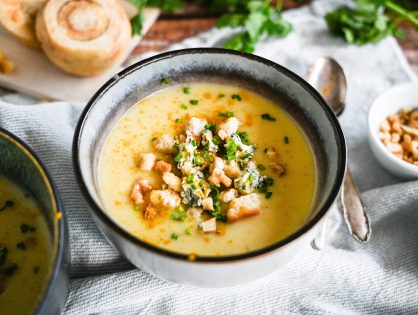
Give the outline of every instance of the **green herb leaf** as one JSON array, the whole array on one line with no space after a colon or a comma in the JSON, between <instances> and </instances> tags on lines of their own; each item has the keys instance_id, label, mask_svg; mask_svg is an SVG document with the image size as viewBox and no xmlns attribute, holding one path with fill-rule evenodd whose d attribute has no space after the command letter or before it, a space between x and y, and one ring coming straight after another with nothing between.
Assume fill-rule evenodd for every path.
<instances>
[{"instance_id":1,"label":"green herb leaf","mask_svg":"<svg viewBox=\"0 0 418 315\"><path fill-rule=\"evenodd\" d=\"M14 205L14 201L10 200L6 200L4 204L0 209L0 212L10 207L13 207Z\"/></svg>"},{"instance_id":2,"label":"green herb leaf","mask_svg":"<svg viewBox=\"0 0 418 315\"><path fill-rule=\"evenodd\" d=\"M174 233L171 234L171 239L176 240L178 239L178 234Z\"/></svg>"},{"instance_id":3,"label":"green herb leaf","mask_svg":"<svg viewBox=\"0 0 418 315\"><path fill-rule=\"evenodd\" d=\"M284 142L285 144L289 144L289 137L287 136L284 137Z\"/></svg>"},{"instance_id":4,"label":"green herb leaf","mask_svg":"<svg viewBox=\"0 0 418 315\"><path fill-rule=\"evenodd\" d=\"M192 105L198 105L198 102L200 101L193 99L188 102Z\"/></svg>"},{"instance_id":5,"label":"green herb leaf","mask_svg":"<svg viewBox=\"0 0 418 315\"><path fill-rule=\"evenodd\" d=\"M262 113L261 118L268 121L276 121L276 118L275 118L269 114L267 113L263 114Z\"/></svg>"},{"instance_id":6,"label":"green herb leaf","mask_svg":"<svg viewBox=\"0 0 418 315\"><path fill-rule=\"evenodd\" d=\"M186 104L181 104L180 106L181 108L187 110L185 109L189 109L188 108Z\"/></svg>"},{"instance_id":7,"label":"green herb leaf","mask_svg":"<svg viewBox=\"0 0 418 315\"><path fill-rule=\"evenodd\" d=\"M163 77L161 80L161 83L165 84L169 84L171 81L171 79L167 77Z\"/></svg>"},{"instance_id":8,"label":"green herb leaf","mask_svg":"<svg viewBox=\"0 0 418 315\"><path fill-rule=\"evenodd\" d=\"M133 34L142 35L143 25L144 20L144 16L142 12L140 12L131 19L131 23L132 31Z\"/></svg>"},{"instance_id":9,"label":"green herb leaf","mask_svg":"<svg viewBox=\"0 0 418 315\"><path fill-rule=\"evenodd\" d=\"M191 88L189 87L184 87L183 89L183 93L186 94L190 94L191 90Z\"/></svg>"}]
</instances>

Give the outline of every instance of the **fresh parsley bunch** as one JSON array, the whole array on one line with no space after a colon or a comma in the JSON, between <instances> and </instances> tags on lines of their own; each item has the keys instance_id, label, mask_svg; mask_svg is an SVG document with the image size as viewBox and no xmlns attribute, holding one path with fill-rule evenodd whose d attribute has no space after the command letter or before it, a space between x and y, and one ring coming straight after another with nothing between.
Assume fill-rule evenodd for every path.
<instances>
[{"instance_id":1,"label":"fresh parsley bunch","mask_svg":"<svg viewBox=\"0 0 418 315\"><path fill-rule=\"evenodd\" d=\"M413 3L412 1L398 1L404 3L405 7L394 1L390 0L355 0L355 7L350 8L346 7L340 8L333 12L329 13L325 16L326 21L332 33L338 36L342 36L348 43L352 43L358 45L362 45L370 43L376 43L388 35L392 35L396 37L401 37L404 33L399 29L398 24L403 21L408 21L418 28L418 11L412 11Z\"/></svg>"},{"instance_id":2,"label":"fresh parsley bunch","mask_svg":"<svg viewBox=\"0 0 418 315\"><path fill-rule=\"evenodd\" d=\"M199 4L207 6L212 13L222 14L217 23L218 28L227 27L240 28L239 32L224 44L225 48L237 50L250 53L254 51L255 45L262 36L267 36L286 37L292 30L292 25L281 17L281 5L282 1L277 1L275 6L271 6L271 0L255 0L251 1L245 0L194 0ZM171 11L180 8L184 4L182 0L129 0L140 9L146 6L159 8L166 11ZM143 15L140 13L131 20L133 33L141 35L143 22Z\"/></svg>"}]
</instances>

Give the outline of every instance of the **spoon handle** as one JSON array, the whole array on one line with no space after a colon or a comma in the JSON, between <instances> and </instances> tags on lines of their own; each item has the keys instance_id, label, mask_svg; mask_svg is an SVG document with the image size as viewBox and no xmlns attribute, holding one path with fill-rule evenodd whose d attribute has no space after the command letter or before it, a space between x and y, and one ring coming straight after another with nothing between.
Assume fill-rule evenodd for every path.
<instances>
[{"instance_id":1,"label":"spoon handle","mask_svg":"<svg viewBox=\"0 0 418 315\"><path fill-rule=\"evenodd\" d=\"M369 240L371 234L371 230L370 223L365 207L361 199L357 188L354 182L350 171L348 167L347 168L346 174L342 189L341 200L343 208L344 219L350 233L357 241L365 243Z\"/></svg>"}]
</instances>

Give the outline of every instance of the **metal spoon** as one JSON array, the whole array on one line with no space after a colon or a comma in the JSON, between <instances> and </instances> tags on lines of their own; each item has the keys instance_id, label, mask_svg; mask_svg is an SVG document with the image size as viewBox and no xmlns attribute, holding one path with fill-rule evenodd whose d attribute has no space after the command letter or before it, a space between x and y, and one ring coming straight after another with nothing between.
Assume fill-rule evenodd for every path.
<instances>
[{"instance_id":1,"label":"metal spoon","mask_svg":"<svg viewBox=\"0 0 418 315\"><path fill-rule=\"evenodd\" d=\"M323 57L316 60L310 67L308 71L307 80L322 96L338 117L345 110L345 100L347 92L347 84L344 72L340 65L333 59L329 57ZM358 241L364 243L369 240L371 233L370 222L364 205L361 199L357 188L354 182L348 166L341 193L341 199L345 222L351 235Z\"/></svg>"}]
</instances>

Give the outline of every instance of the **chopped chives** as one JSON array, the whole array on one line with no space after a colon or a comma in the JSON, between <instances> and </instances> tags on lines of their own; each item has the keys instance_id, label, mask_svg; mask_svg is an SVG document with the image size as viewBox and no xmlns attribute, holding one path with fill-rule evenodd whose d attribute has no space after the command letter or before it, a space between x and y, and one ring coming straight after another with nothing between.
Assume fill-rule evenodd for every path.
<instances>
[{"instance_id":1,"label":"chopped chives","mask_svg":"<svg viewBox=\"0 0 418 315\"><path fill-rule=\"evenodd\" d=\"M166 77L164 77L161 79L161 83L165 84L169 84L171 82L170 78Z\"/></svg>"},{"instance_id":2,"label":"chopped chives","mask_svg":"<svg viewBox=\"0 0 418 315\"><path fill-rule=\"evenodd\" d=\"M241 96L237 94L234 94L230 97L233 99L240 101L242 100Z\"/></svg>"},{"instance_id":3,"label":"chopped chives","mask_svg":"<svg viewBox=\"0 0 418 315\"><path fill-rule=\"evenodd\" d=\"M175 162L179 162L182 158L182 155L180 154L178 154L174 159Z\"/></svg>"},{"instance_id":4,"label":"chopped chives","mask_svg":"<svg viewBox=\"0 0 418 315\"><path fill-rule=\"evenodd\" d=\"M183 93L186 94L190 94L191 88L189 87L184 87L183 89Z\"/></svg>"},{"instance_id":5,"label":"chopped chives","mask_svg":"<svg viewBox=\"0 0 418 315\"><path fill-rule=\"evenodd\" d=\"M198 104L198 100L193 99L188 102L192 105L197 105Z\"/></svg>"},{"instance_id":6,"label":"chopped chives","mask_svg":"<svg viewBox=\"0 0 418 315\"><path fill-rule=\"evenodd\" d=\"M141 206L139 205L135 205L133 208L133 210L137 212L141 211Z\"/></svg>"},{"instance_id":7,"label":"chopped chives","mask_svg":"<svg viewBox=\"0 0 418 315\"><path fill-rule=\"evenodd\" d=\"M191 228L189 227L187 227L184 232L185 232L186 235L191 235L192 233Z\"/></svg>"},{"instance_id":8,"label":"chopped chives","mask_svg":"<svg viewBox=\"0 0 418 315\"><path fill-rule=\"evenodd\" d=\"M284 142L285 144L289 144L289 137L287 136L284 137Z\"/></svg>"},{"instance_id":9,"label":"chopped chives","mask_svg":"<svg viewBox=\"0 0 418 315\"><path fill-rule=\"evenodd\" d=\"M171 239L176 240L178 239L178 235L176 233L172 233L171 235Z\"/></svg>"},{"instance_id":10,"label":"chopped chives","mask_svg":"<svg viewBox=\"0 0 418 315\"><path fill-rule=\"evenodd\" d=\"M261 118L268 121L276 121L276 118L267 113L265 113L261 115Z\"/></svg>"},{"instance_id":11,"label":"chopped chives","mask_svg":"<svg viewBox=\"0 0 418 315\"><path fill-rule=\"evenodd\" d=\"M180 105L181 108L185 110L188 109L187 105L183 103L183 104Z\"/></svg>"},{"instance_id":12,"label":"chopped chives","mask_svg":"<svg viewBox=\"0 0 418 315\"><path fill-rule=\"evenodd\" d=\"M258 167L259 170L263 171L267 168L262 164L259 164Z\"/></svg>"}]
</instances>

